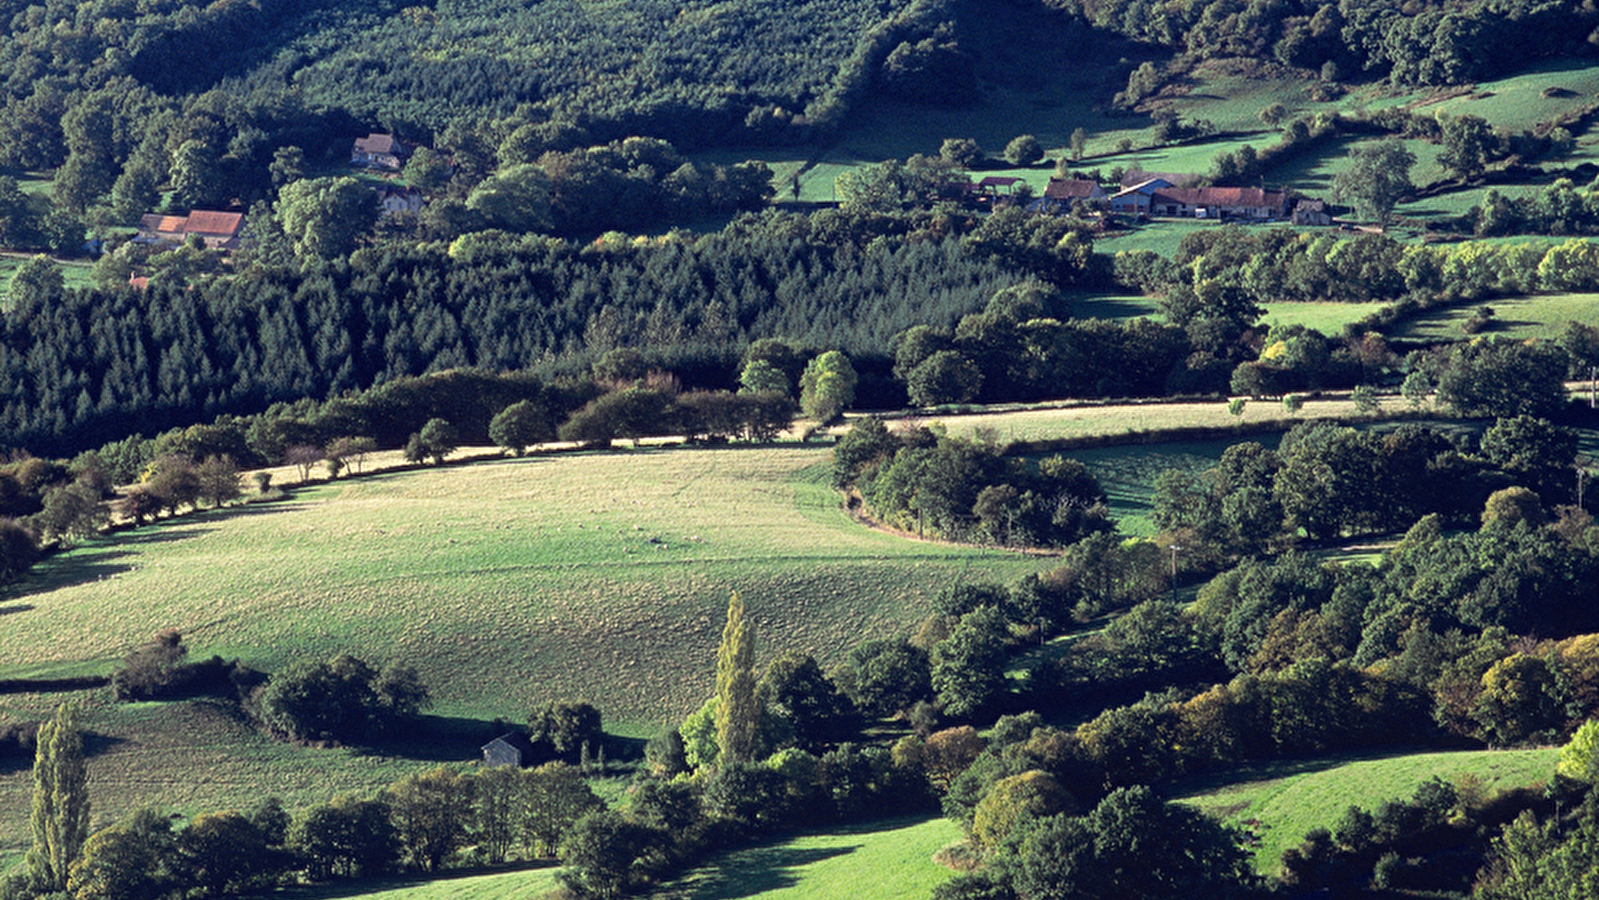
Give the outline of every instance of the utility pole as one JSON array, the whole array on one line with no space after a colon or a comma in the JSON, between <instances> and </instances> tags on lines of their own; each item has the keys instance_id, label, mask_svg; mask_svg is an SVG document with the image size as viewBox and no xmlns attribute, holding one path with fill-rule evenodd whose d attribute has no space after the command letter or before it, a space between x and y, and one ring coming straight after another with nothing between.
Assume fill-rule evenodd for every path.
<instances>
[{"instance_id":1,"label":"utility pole","mask_svg":"<svg viewBox=\"0 0 1599 900\"><path fill-rule=\"evenodd\" d=\"M1184 548L1172 543L1169 548L1171 552L1171 595L1174 603L1176 600L1177 554L1177 553Z\"/></svg>"}]
</instances>

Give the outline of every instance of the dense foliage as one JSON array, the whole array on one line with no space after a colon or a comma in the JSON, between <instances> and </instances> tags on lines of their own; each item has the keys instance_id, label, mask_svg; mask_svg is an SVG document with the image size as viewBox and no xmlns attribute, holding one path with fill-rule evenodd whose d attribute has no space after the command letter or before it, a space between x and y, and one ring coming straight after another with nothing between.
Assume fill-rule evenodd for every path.
<instances>
[{"instance_id":1,"label":"dense foliage","mask_svg":"<svg viewBox=\"0 0 1599 900\"><path fill-rule=\"evenodd\" d=\"M1050 0L1050 5L1087 18L1097 26L1139 41L1163 45L1198 59L1217 57L1269 58L1336 76L1368 72L1387 76L1400 84L1454 84L1486 78L1533 58L1557 54L1584 52L1578 45L1596 25L1592 10L1580 4L1557 2L1482 0L1460 3L1427 2L1397 5L1379 0L1288 0L1206 0L1197 3L1172 0Z\"/></svg>"},{"instance_id":2,"label":"dense foliage","mask_svg":"<svg viewBox=\"0 0 1599 900\"><path fill-rule=\"evenodd\" d=\"M455 368L522 369L566 358L582 361L621 345L698 358L715 373L699 375L700 387L732 387L732 349L755 338L784 336L807 345L881 354L892 334L917 323L946 323L1022 277L965 239L919 230L862 244L860 238L879 233L870 221L838 213L799 217L774 213L742 220L720 233L579 246L540 237L470 236L449 244L383 245L320 268L262 268L243 278L100 292L74 291L7 309L0 351L1 429L15 445L40 453L63 452L122 438L129 420L151 429L186 424L221 413L260 412L271 402L324 398L409 375Z\"/></svg>"}]
</instances>

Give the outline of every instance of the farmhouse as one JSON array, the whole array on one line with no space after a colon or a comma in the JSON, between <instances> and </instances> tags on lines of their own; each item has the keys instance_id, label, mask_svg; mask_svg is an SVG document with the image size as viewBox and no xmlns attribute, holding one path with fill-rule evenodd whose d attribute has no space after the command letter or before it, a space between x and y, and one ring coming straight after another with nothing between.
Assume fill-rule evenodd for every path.
<instances>
[{"instance_id":1,"label":"farmhouse","mask_svg":"<svg viewBox=\"0 0 1599 900\"><path fill-rule=\"evenodd\" d=\"M395 188L381 186L376 189L380 218L387 219L400 214L414 214L420 212L424 205L424 198L421 192L412 188Z\"/></svg>"},{"instance_id":2,"label":"farmhouse","mask_svg":"<svg viewBox=\"0 0 1599 900\"><path fill-rule=\"evenodd\" d=\"M1291 216L1291 222L1296 225L1325 226L1332 224L1332 219L1327 209L1324 201L1317 199L1305 199L1300 201L1294 206Z\"/></svg>"},{"instance_id":3,"label":"farmhouse","mask_svg":"<svg viewBox=\"0 0 1599 900\"><path fill-rule=\"evenodd\" d=\"M1113 212L1135 215L1213 219L1271 219L1287 217L1289 211L1287 193L1259 188L1225 187L1178 188L1161 178L1154 178L1119 192L1110 198L1110 206Z\"/></svg>"},{"instance_id":4,"label":"farmhouse","mask_svg":"<svg viewBox=\"0 0 1599 900\"><path fill-rule=\"evenodd\" d=\"M1170 189L1174 187L1172 182L1158 176L1146 179L1136 184L1125 187L1109 198L1108 203L1110 210L1114 213L1139 216L1151 216L1152 198L1156 191L1163 189Z\"/></svg>"},{"instance_id":5,"label":"farmhouse","mask_svg":"<svg viewBox=\"0 0 1599 900\"><path fill-rule=\"evenodd\" d=\"M1087 179L1066 179L1051 176L1042 198L1027 207L1031 211L1052 214L1065 214L1077 209L1085 208L1094 201L1105 201L1109 196L1100 184L1095 181Z\"/></svg>"},{"instance_id":6,"label":"farmhouse","mask_svg":"<svg viewBox=\"0 0 1599 900\"><path fill-rule=\"evenodd\" d=\"M398 171L404 167L409 152L402 142L390 134L372 133L366 137L355 139L352 149L351 164L371 168Z\"/></svg>"},{"instance_id":7,"label":"farmhouse","mask_svg":"<svg viewBox=\"0 0 1599 900\"><path fill-rule=\"evenodd\" d=\"M497 737L481 748L484 765L491 767L513 766L518 768L525 767L534 761L534 745L526 735L516 730Z\"/></svg>"},{"instance_id":8,"label":"farmhouse","mask_svg":"<svg viewBox=\"0 0 1599 900\"><path fill-rule=\"evenodd\" d=\"M141 218L136 241L143 243L179 245L191 236L198 236L209 250L232 250L240 247L245 220L244 213L216 211L194 210L187 216L167 216L148 214Z\"/></svg>"}]
</instances>

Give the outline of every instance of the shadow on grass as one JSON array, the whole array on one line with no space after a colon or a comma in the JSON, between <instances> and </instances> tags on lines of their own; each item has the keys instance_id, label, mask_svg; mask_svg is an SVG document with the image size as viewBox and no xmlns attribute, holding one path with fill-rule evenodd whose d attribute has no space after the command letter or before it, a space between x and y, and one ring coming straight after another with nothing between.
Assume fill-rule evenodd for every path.
<instances>
[{"instance_id":1,"label":"shadow on grass","mask_svg":"<svg viewBox=\"0 0 1599 900\"><path fill-rule=\"evenodd\" d=\"M865 845L856 844L842 847L805 849L782 846L768 846L737 851L697 870L662 894L670 900L732 900L796 886L800 880L797 869L853 852Z\"/></svg>"},{"instance_id":2,"label":"shadow on grass","mask_svg":"<svg viewBox=\"0 0 1599 900\"><path fill-rule=\"evenodd\" d=\"M126 741L122 738L87 731L82 734L83 752L84 758L92 758L109 752ZM32 769L34 762L34 755L31 750L25 753L0 756L0 776L6 776Z\"/></svg>"},{"instance_id":3,"label":"shadow on grass","mask_svg":"<svg viewBox=\"0 0 1599 900\"><path fill-rule=\"evenodd\" d=\"M527 731L523 723L467 717L424 714L404 734L385 740L350 747L350 751L359 756L394 757L423 762L448 763L471 761L482 759L482 746L508 731ZM603 757L607 765L630 766L644 759L645 739L606 734L603 744ZM598 757L600 748L594 748Z\"/></svg>"},{"instance_id":4,"label":"shadow on grass","mask_svg":"<svg viewBox=\"0 0 1599 900\"><path fill-rule=\"evenodd\" d=\"M552 861L533 862L500 866L451 869L445 872L429 875L418 874L405 876L354 879L310 885L293 886L266 892L248 893L237 895L245 900L329 900L366 896L374 893L417 889L427 885L495 875L505 875L551 869L557 864ZM462 896L470 895L470 889L462 887Z\"/></svg>"},{"instance_id":5,"label":"shadow on grass","mask_svg":"<svg viewBox=\"0 0 1599 900\"><path fill-rule=\"evenodd\" d=\"M1363 752L1355 752L1311 759L1274 760L1236 766L1222 771L1206 775L1198 775L1173 782L1165 793L1170 797L1194 797L1215 793L1230 787L1238 787L1321 772L1358 762L1384 759L1392 756L1414 753L1437 748L1395 747Z\"/></svg>"}]
</instances>

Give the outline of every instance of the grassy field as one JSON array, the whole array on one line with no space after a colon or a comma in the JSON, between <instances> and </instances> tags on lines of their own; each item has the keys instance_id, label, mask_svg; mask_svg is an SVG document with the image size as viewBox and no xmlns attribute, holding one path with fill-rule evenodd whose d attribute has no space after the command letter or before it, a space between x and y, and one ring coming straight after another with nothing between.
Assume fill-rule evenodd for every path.
<instances>
[{"instance_id":1,"label":"grassy field","mask_svg":"<svg viewBox=\"0 0 1599 900\"><path fill-rule=\"evenodd\" d=\"M93 286L93 264L86 261L77 261L69 262L57 260L57 264L61 269L65 286L69 288L83 288ZM24 255L0 254L0 306L7 302L6 289L16 271L29 256Z\"/></svg>"},{"instance_id":2,"label":"grassy field","mask_svg":"<svg viewBox=\"0 0 1599 900\"><path fill-rule=\"evenodd\" d=\"M1285 429L1300 421L1319 419L1357 420L1363 418L1346 395L1328 394L1319 398L1307 398L1298 413L1290 413L1276 400L1249 400L1240 416L1231 416L1224 401L1116 405L1087 403L1000 412L996 411L931 415L917 419L923 424L939 422L953 435L968 436L980 429L991 430L1001 442L1046 440L1103 435L1132 435L1164 429L1203 428L1225 428L1240 424L1276 423ZM1382 399L1382 409L1391 413L1407 408L1398 396L1389 396Z\"/></svg>"},{"instance_id":3,"label":"grassy field","mask_svg":"<svg viewBox=\"0 0 1599 900\"><path fill-rule=\"evenodd\" d=\"M162 802L188 814L249 803L269 792L284 793L291 807L379 786L420 765L471 758L490 718L523 721L531 705L551 699L588 699L600 705L611 732L643 737L696 706L713 689L714 659L729 591L740 591L755 621L761 660L798 648L831 662L864 636L909 632L926 614L929 598L952 580L1010 582L1048 563L1035 557L910 540L860 527L845 514L827 480L827 448L792 446L570 454L376 475L308 487L284 502L231 508L98 539L43 563L0 601L0 678L106 672L131 647L167 627L180 629L196 658L217 654L275 672L296 658L348 651L372 661L403 660L417 667L435 695L435 743L365 752L312 750L268 743L221 708L206 703L97 705L86 718L98 741L91 766L98 813L108 820L144 803ZM0 836L25 834L27 770L0 773ZM60 696L0 695L0 713L36 719Z\"/></svg>"},{"instance_id":4,"label":"grassy field","mask_svg":"<svg viewBox=\"0 0 1599 900\"><path fill-rule=\"evenodd\" d=\"M1263 304L1265 312L1260 321L1274 328L1298 325L1314 329L1331 338L1341 334L1345 326L1360 320L1382 309L1386 304L1378 302L1368 303L1307 302L1278 302Z\"/></svg>"},{"instance_id":5,"label":"grassy field","mask_svg":"<svg viewBox=\"0 0 1599 900\"><path fill-rule=\"evenodd\" d=\"M1259 838L1254 855L1257 870L1275 873L1284 849L1298 845L1307 831L1317 827L1331 828L1352 804L1371 811L1387 800L1409 799L1418 785L1434 775L1459 786L1468 785L1485 793L1546 782L1552 777L1559 749L1536 749L1508 751L1434 752L1373 759L1342 758L1271 765L1217 776L1177 789L1176 798L1226 822L1242 827Z\"/></svg>"},{"instance_id":6,"label":"grassy field","mask_svg":"<svg viewBox=\"0 0 1599 900\"><path fill-rule=\"evenodd\" d=\"M558 455L380 475L312 486L283 503L232 508L92 541L42 565L9 597L7 626L0 638L0 675L71 673L107 669L126 649L164 627L180 628L195 653L234 655L271 672L300 655L339 652L414 661L433 690L441 713L471 716L520 715L532 701L562 697L602 697L611 720L643 726L689 708L710 690L712 662L729 591L741 590L769 653L800 647L829 660L857 634L910 627L937 586L952 578L1009 578L1037 564L1023 556L905 540L859 527L841 510L827 479L827 449L790 446Z\"/></svg>"},{"instance_id":7,"label":"grassy field","mask_svg":"<svg viewBox=\"0 0 1599 900\"><path fill-rule=\"evenodd\" d=\"M558 868L546 867L505 872L457 874L427 879L415 878L398 878L280 889L267 894L241 896L267 898L274 900L504 900L508 898L535 900L552 892L558 885Z\"/></svg>"},{"instance_id":8,"label":"grassy field","mask_svg":"<svg viewBox=\"0 0 1599 900\"><path fill-rule=\"evenodd\" d=\"M1556 339L1571 320L1591 324L1599 320L1599 293L1570 293L1495 299L1487 303L1494 311L1495 326L1482 334L1502 336L1514 339L1540 338ZM1440 341L1459 340L1471 337L1460 329L1481 304L1470 304L1451 308L1435 310L1408 321L1397 328L1392 337L1408 340Z\"/></svg>"},{"instance_id":9,"label":"grassy field","mask_svg":"<svg viewBox=\"0 0 1599 900\"><path fill-rule=\"evenodd\" d=\"M924 900L935 886L954 874L930 859L935 851L961 837L959 827L947 819L903 820L846 827L823 833L803 835L726 853L651 893L658 900L853 900L867 896L876 900Z\"/></svg>"},{"instance_id":10,"label":"grassy field","mask_svg":"<svg viewBox=\"0 0 1599 900\"><path fill-rule=\"evenodd\" d=\"M1071 451L1070 456L1084 463L1100 483L1107 495L1111 512L1122 532L1131 535L1152 536L1158 532L1151 517L1155 478L1167 469L1179 469L1197 472L1215 465L1225 449L1237 441L1225 439L1207 441L1170 442L1145 446L1100 448ZM1253 438L1268 447L1276 447L1280 434L1262 434Z\"/></svg>"}]
</instances>

